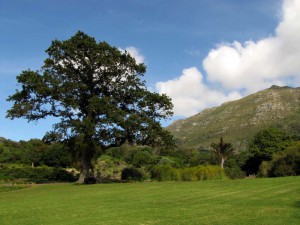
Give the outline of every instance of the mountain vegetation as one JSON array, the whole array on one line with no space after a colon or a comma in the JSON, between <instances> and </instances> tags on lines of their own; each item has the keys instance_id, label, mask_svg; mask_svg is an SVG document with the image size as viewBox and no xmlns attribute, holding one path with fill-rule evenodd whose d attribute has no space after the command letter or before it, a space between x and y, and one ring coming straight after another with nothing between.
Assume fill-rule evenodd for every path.
<instances>
[{"instance_id":1,"label":"mountain vegetation","mask_svg":"<svg viewBox=\"0 0 300 225\"><path fill-rule=\"evenodd\" d=\"M203 111L189 118L176 121L166 128L169 131L173 134L179 146L186 148L206 149L210 147L211 143L215 143L219 141L220 137L224 137L228 143L232 143L235 149L240 150L247 150L251 139L261 130L271 127L275 127L281 129L291 136L299 136L300 132L300 88L295 88L273 86L270 88L248 96L239 100L225 103L218 107L210 108Z\"/></svg>"}]
</instances>

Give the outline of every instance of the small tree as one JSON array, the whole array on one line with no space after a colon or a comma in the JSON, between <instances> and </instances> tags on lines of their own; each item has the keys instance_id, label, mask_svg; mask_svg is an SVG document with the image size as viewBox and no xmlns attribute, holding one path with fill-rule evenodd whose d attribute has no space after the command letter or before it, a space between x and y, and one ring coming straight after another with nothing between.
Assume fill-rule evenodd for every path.
<instances>
[{"instance_id":1,"label":"small tree","mask_svg":"<svg viewBox=\"0 0 300 225\"><path fill-rule=\"evenodd\" d=\"M82 32L78 32L68 40L62 41L55 40L46 51L49 56L44 62L44 66L38 71L25 70L16 78L23 88L7 99L14 103L12 107L7 113L7 117L12 119L21 117L31 121L36 121L50 116L60 118L60 122L53 125L54 130L48 134L46 140L69 140L73 143L77 143L77 153L81 162L81 175L80 182L83 182L85 177L89 176L92 160L97 150L102 151L112 146L119 146L125 142L148 145L162 145L169 142L172 138L170 134L161 127L159 121L172 115L172 104L169 97L148 91L144 82L141 78L146 70L145 64L136 64L136 60L126 52L122 52L117 48L111 46L105 42L99 42Z\"/></svg>"},{"instance_id":2,"label":"small tree","mask_svg":"<svg viewBox=\"0 0 300 225\"><path fill-rule=\"evenodd\" d=\"M233 154L234 150L234 149L230 143L226 143L224 142L222 137L221 136L220 141L218 144L212 143L211 145L213 153L214 153L221 162L220 163L222 170L224 167L224 162Z\"/></svg>"}]
</instances>

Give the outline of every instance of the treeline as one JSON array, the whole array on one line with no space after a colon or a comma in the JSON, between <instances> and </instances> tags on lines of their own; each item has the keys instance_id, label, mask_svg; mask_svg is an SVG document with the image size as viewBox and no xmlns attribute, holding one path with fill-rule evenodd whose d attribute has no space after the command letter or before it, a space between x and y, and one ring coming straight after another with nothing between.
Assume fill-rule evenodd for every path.
<instances>
[{"instance_id":1,"label":"treeline","mask_svg":"<svg viewBox=\"0 0 300 225\"><path fill-rule=\"evenodd\" d=\"M73 163L72 155L67 147L62 143L57 142L57 143L48 144L38 139L32 139L28 141L22 141L16 142L2 138L0 140L0 163L12 163L30 165L33 167L39 166L62 167L71 167Z\"/></svg>"},{"instance_id":2,"label":"treeline","mask_svg":"<svg viewBox=\"0 0 300 225\"><path fill-rule=\"evenodd\" d=\"M211 149L186 149L177 147L167 148L155 148L147 146L140 146L129 144L125 144L120 147L111 148L104 152L98 152L92 162L92 173L98 180L104 182L109 181L132 180L136 181L151 180L165 181L168 180L176 180L187 181L213 179L221 179L227 177L234 179L248 176L267 177L287 176L300 175L300 142L298 138L293 138L289 136L281 130L274 128L259 131L250 142L248 151L240 151L236 148L224 163L224 171L220 165L220 158L218 154ZM34 181L73 181L77 179L78 173L73 171L80 170L80 163L76 153L76 149L69 143L46 143L41 140L35 139L17 142L0 138L0 179L21 179L23 178ZM211 146L218 146L218 143ZM74 168L67 170L64 168Z\"/></svg>"},{"instance_id":3,"label":"treeline","mask_svg":"<svg viewBox=\"0 0 300 225\"><path fill-rule=\"evenodd\" d=\"M72 155L67 147L62 143L47 144L38 139L32 139L28 141L24 141L16 142L2 138L0 138L0 180L19 182L32 182L39 183L63 181L75 181L79 176L71 170L67 170L64 168L74 167L74 161Z\"/></svg>"}]
</instances>

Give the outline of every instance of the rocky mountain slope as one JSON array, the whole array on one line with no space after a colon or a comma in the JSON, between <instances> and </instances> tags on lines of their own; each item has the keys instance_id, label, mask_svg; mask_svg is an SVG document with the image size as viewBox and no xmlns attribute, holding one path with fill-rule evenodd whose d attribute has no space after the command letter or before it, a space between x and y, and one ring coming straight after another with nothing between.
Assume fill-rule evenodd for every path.
<instances>
[{"instance_id":1,"label":"rocky mountain slope","mask_svg":"<svg viewBox=\"0 0 300 225\"><path fill-rule=\"evenodd\" d=\"M262 129L269 127L278 127L283 129L293 135L300 135L300 88L296 88L272 86L271 88L256 93L239 100L225 103L218 107L206 109L200 113L186 119L176 121L166 128L172 133L182 147L191 148L207 148L213 142L218 142L221 136L223 137L226 142L231 142L237 148L241 150L247 148L249 141L256 133Z\"/></svg>"}]
</instances>

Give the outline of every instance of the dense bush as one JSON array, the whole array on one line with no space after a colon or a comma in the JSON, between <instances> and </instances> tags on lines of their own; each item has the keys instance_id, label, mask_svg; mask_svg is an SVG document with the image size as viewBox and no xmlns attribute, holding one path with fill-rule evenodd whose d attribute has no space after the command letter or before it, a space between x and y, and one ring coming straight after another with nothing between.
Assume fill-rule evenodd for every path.
<instances>
[{"instance_id":1,"label":"dense bush","mask_svg":"<svg viewBox=\"0 0 300 225\"><path fill-rule=\"evenodd\" d=\"M104 155L99 158L98 158L96 163L94 167L94 172L97 179L105 179L120 180L121 178L122 170L128 166L125 162L119 159L117 159L107 155Z\"/></svg>"},{"instance_id":2,"label":"dense bush","mask_svg":"<svg viewBox=\"0 0 300 225\"><path fill-rule=\"evenodd\" d=\"M225 162L225 166L224 168L226 176L231 179L236 179L243 178L246 176L246 172L241 169L245 163L248 157L245 152L240 152L240 153L235 155L231 158L229 159Z\"/></svg>"},{"instance_id":3,"label":"dense bush","mask_svg":"<svg viewBox=\"0 0 300 225\"><path fill-rule=\"evenodd\" d=\"M28 181L29 182L36 182L38 183L43 182L64 181L72 182L77 180L77 178L70 173L60 168L42 167L33 167L18 165L9 165L1 164L0 176L0 180L8 180L23 179Z\"/></svg>"},{"instance_id":4,"label":"dense bush","mask_svg":"<svg viewBox=\"0 0 300 225\"><path fill-rule=\"evenodd\" d=\"M179 180L186 181L197 181L202 180L221 179L225 177L225 174L223 169L222 169L218 166L210 166L212 165L194 167L188 168L177 169L172 167L168 165L157 165L159 166L154 166L151 170L151 178L160 181L175 181Z\"/></svg>"},{"instance_id":5,"label":"dense bush","mask_svg":"<svg viewBox=\"0 0 300 225\"><path fill-rule=\"evenodd\" d=\"M234 167L225 168L225 173L227 177L231 179L235 179L244 178L246 176L246 172L241 169L240 167L236 166Z\"/></svg>"},{"instance_id":6,"label":"dense bush","mask_svg":"<svg viewBox=\"0 0 300 225\"><path fill-rule=\"evenodd\" d=\"M270 175L274 177L285 176L289 176L300 175L300 141L298 144L298 150L295 146L295 148L289 148L284 152L283 156L273 162L271 168Z\"/></svg>"},{"instance_id":7,"label":"dense bush","mask_svg":"<svg viewBox=\"0 0 300 225\"><path fill-rule=\"evenodd\" d=\"M160 181L174 181L179 180L179 175L177 169L176 169L169 165L158 165L152 167L150 173L151 171L151 178Z\"/></svg>"},{"instance_id":8,"label":"dense bush","mask_svg":"<svg viewBox=\"0 0 300 225\"><path fill-rule=\"evenodd\" d=\"M283 152L279 152L273 155L273 159L270 161L265 161L261 164L260 168L259 175L263 177L270 177L268 176L274 177L289 176L300 175L300 142L294 142L284 151Z\"/></svg>"},{"instance_id":9,"label":"dense bush","mask_svg":"<svg viewBox=\"0 0 300 225\"><path fill-rule=\"evenodd\" d=\"M110 156L117 159L124 161L128 164L130 164L137 168L144 166L156 164L159 161L160 157L156 154L155 149L152 148L148 146L138 146L126 144L123 145L119 147L110 148L106 153L106 155Z\"/></svg>"},{"instance_id":10,"label":"dense bush","mask_svg":"<svg viewBox=\"0 0 300 225\"><path fill-rule=\"evenodd\" d=\"M134 168L135 167L132 167L128 168L124 168L122 172L121 179L124 180L138 181L142 181L142 180L146 179L146 176L144 172L140 169Z\"/></svg>"},{"instance_id":11,"label":"dense bush","mask_svg":"<svg viewBox=\"0 0 300 225\"><path fill-rule=\"evenodd\" d=\"M58 143L54 143L51 145L47 146L47 149L43 154L41 158L42 165L43 164L52 167L68 167L72 165L72 157L70 153L66 147L62 144Z\"/></svg>"},{"instance_id":12,"label":"dense bush","mask_svg":"<svg viewBox=\"0 0 300 225\"><path fill-rule=\"evenodd\" d=\"M279 129L275 128L270 128L268 129L262 130L255 135L254 138L250 144L249 148L250 152L257 156L262 160L268 161L272 160L272 157L274 153L282 151L288 146L290 145L291 141L291 139L286 133Z\"/></svg>"}]
</instances>

